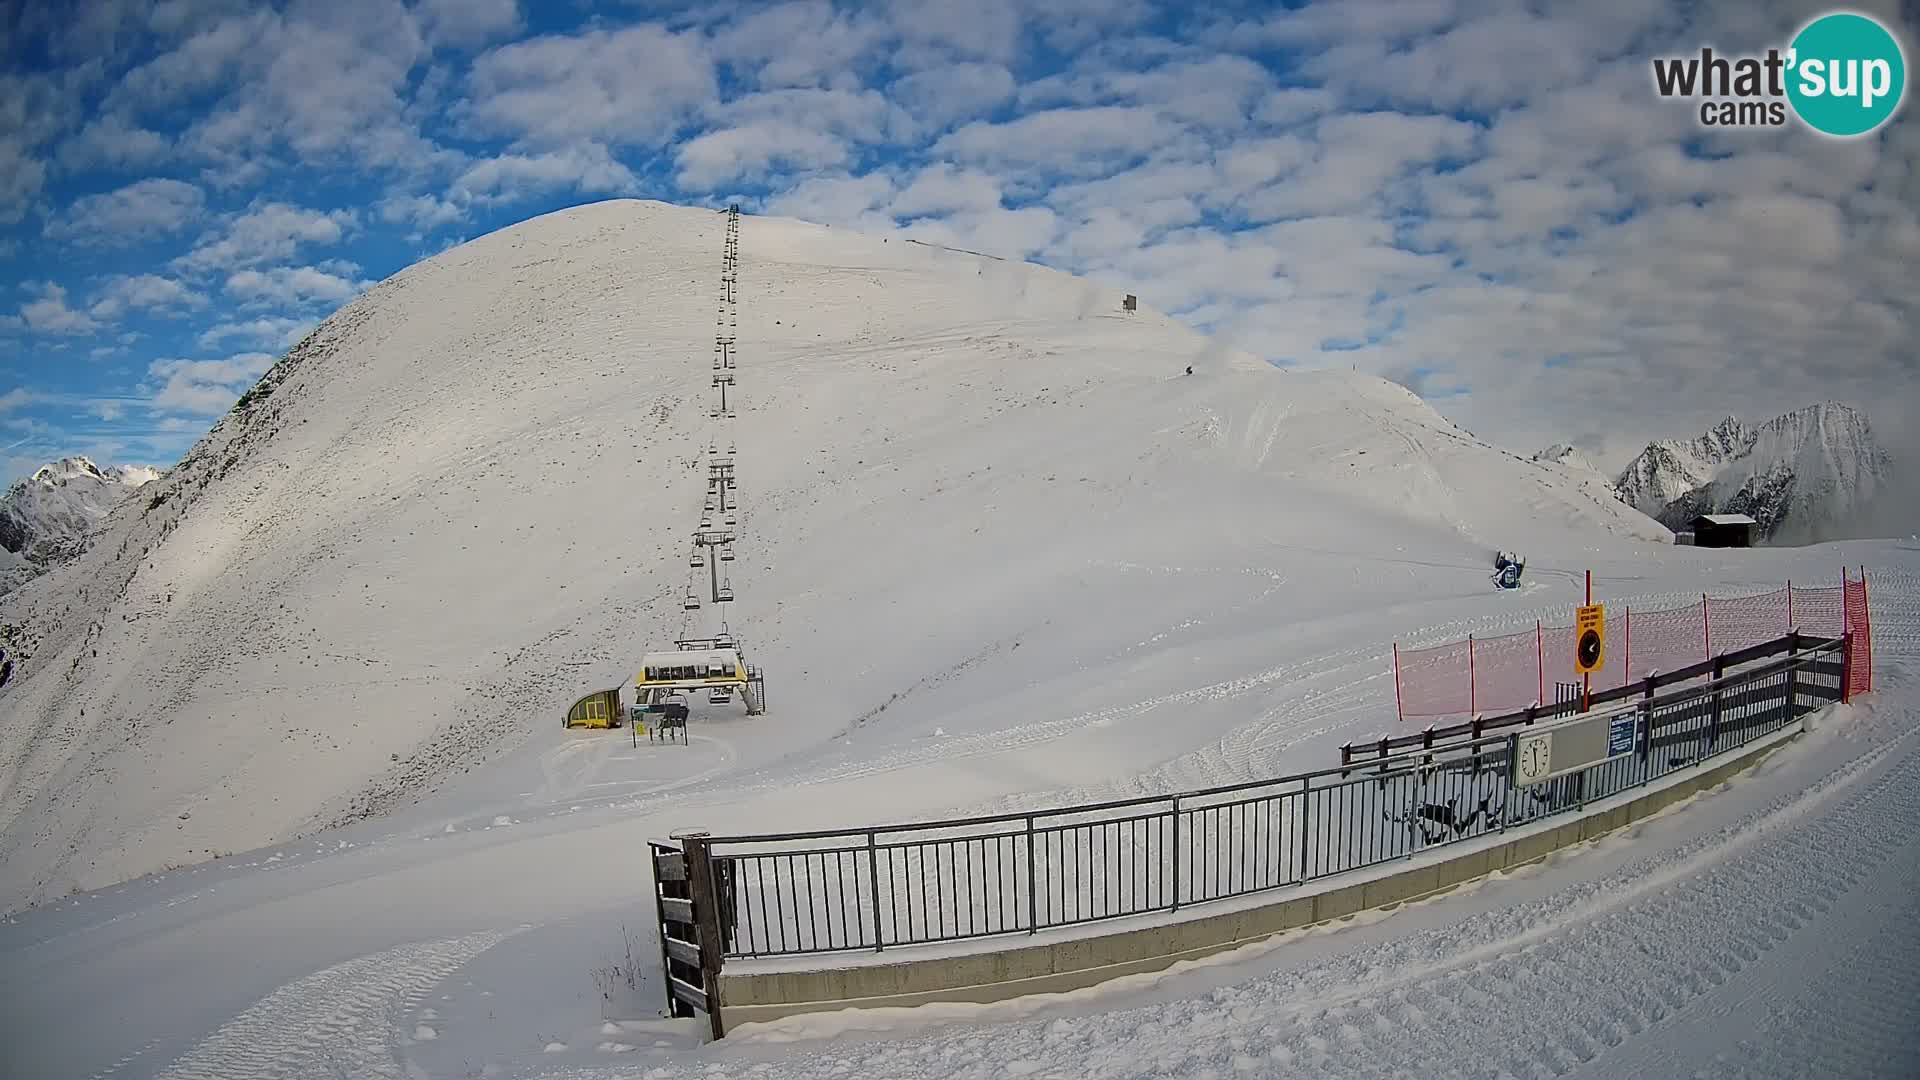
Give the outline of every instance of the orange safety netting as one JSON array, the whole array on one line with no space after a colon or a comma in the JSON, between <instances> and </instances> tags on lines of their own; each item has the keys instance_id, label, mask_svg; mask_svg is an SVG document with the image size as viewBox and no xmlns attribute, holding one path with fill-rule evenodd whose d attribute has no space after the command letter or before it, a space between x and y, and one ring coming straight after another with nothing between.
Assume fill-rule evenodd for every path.
<instances>
[{"instance_id":1,"label":"orange safety netting","mask_svg":"<svg viewBox=\"0 0 1920 1080\"><path fill-rule=\"evenodd\" d=\"M1850 693L1864 692L1871 687L1871 644L1865 575L1840 587L1808 588L1791 586L1758 595L1718 598L1703 596L1700 602L1680 608L1653 610L1627 608L1609 620L1606 661L1590 680L1593 691L1609 690L1660 673L1674 671L1781 637L1796 629L1809 636L1834 637L1852 633L1847 679ZM1422 649L1395 649L1396 700L1402 719L1510 712L1553 701L1555 684L1582 682L1574 663L1575 627L1537 625L1533 630L1494 637L1468 639Z\"/></svg>"}]
</instances>

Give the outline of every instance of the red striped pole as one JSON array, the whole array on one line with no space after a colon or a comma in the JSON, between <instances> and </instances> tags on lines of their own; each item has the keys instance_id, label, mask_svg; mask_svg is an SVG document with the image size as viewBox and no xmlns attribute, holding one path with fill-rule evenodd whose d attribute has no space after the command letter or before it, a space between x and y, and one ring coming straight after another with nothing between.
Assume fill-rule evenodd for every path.
<instances>
[{"instance_id":1,"label":"red striped pole","mask_svg":"<svg viewBox=\"0 0 1920 1080\"><path fill-rule=\"evenodd\" d=\"M1590 711L1590 691L1591 677L1590 673L1583 673L1581 712ZM1589 607L1592 604L1591 570L1585 571L1585 583L1586 603Z\"/></svg>"},{"instance_id":2,"label":"red striped pole","mask_svg":"<svg viewBox=\"0 0 1920 1080\"><path fill-rule=\"evenodd\" d=\"M1394 684L1396 696L1396 711L1399 722L1404 722L1404 711L1401 690L1400 671L1398 662L1397 640L1393 645Z\"/></svg>"},{"instance_id":3,"label":"red striped pole","mask_svg":"<svg viewBox=\"0 0 1920 1080\"><path fill-rule=\"evenodd\" d=\"M1469 651L1470 715L1477 715L1477 688L1474 658L1474 637L1470 634L1467 640Z\"/></svg>"},{"instance_id":4,"label":"red striped pole","mask_svg":"<svg viewBox=\"0 0 1920 1080\"><path fill-rule=\"evenodd\" d=\"M1536 620L1536 654L1538 678L1538 694L1537 701L1542 707L1546 704L1544 700L1544 668L1543 633L1541 621Z\"/></svg>"},{"instance_id":5,"label":"red striped pole","mask_svg":"<svg viewBox=\"0 0 1920 1080\"><path fill-rule=\"evenodd\" d=\"M1711 642L1710 621L1708 613L1708 597L1704 592L1702 598L1703 632L1706 647L1705 654L1705 660L1711 660L1713 656Z\"/></svg>"},{"instance_id":6,"label":"red striped pole","mask_svg":"<svg viewBox=\"0 0 1920 1080\"><path fill-rule=\"evenodd\" d=\"M1866 569L1863 563L1861 583L1861 610L1865 640L1863 656L1866 662L1864 691L1871 692L1873 675L1871 620Z\"/></svg>"},{"instance_id":7,"label":"red striped pole","mask_svg":"<svg viewBox=\"0 0 1920 1080\"><path fill-rule=\"evenodd\" d=\"M1631 609L1629 605L1625 610L1624 619L1624 633L1625 665L1622 684L1630 683L1633 679L1631 664Z\"/></svg>"},{"instance_id":8,"label":"red striped pole","mask_svg":"<svg viewBox=\"0 0 1920 1080\"><path fill-rule=\"evenodd\" d=\"M1787 602L1787 629L1790 633L1794 628L1792 587L1790 578L1786 582Z\"/></svg>"}]
</instances>

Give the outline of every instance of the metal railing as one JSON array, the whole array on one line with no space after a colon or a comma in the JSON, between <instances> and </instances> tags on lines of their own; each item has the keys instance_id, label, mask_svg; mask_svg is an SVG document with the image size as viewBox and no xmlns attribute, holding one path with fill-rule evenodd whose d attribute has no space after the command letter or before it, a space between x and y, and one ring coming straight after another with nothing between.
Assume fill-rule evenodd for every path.
<instances>
[{"instance_id":1,"label":"metal railing","mask_svg":"<svg viewBox=\"0 0 1920 1080\"><path fill-rule=\"evenodd\" d=\"M1254 783L1026 813L853 829L710 838L702 855L710 861L721 951L725 957L771 956L894 947L1040 930L1180 908L1295 885L1368 867L1567 812L1735 750L1842 696L1844 641L1793 636L1773 651L1791 654L1732 673L1717 663L1712 680L1656 697L1651 691L1619 709L1634 716L1634 749L1535 786L1515 786L1511 768L1515 740L1528 726L1493 735L1474 731L1358 763Z\"/></svg>"}]
</instances>

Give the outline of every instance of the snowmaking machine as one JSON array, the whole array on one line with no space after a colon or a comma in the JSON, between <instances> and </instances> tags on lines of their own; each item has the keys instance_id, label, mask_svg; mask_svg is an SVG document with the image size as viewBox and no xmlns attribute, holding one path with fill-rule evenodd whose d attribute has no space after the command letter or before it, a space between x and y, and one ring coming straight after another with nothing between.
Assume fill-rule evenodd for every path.
<instances>
[{"instance_id":1,"label":"snowmaking machine","mask_svg":"<svg viewBox=\"0 0 1920 1080\"><path fill-rule=\"evenodd\" d=\"M1519 588L1525 564L1523 557L1511 552L1501 551L1495 553L1493 581L1497 589L1512 590Z\"/></svg>"}]
</instances>

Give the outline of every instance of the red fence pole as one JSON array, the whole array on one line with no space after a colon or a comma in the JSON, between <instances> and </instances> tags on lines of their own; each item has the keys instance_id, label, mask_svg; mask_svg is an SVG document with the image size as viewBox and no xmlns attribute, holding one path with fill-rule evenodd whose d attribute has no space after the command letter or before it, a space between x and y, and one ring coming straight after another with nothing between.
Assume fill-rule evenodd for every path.
<instances>
[{"instance_id":1,"label":"red fence pole","mask_svg":"<svg viewBox=\"0 0 1920 1080\"><path fill-rule=\"evenodd\" d=\"M1633 673L1631 665L1631 609L1628 605L1625 609L1624 622L1625 668L1623 675L1623 685L1633 681Z\"/></svg>"},{"instance_id":2,"label":"red fence pole","mask_svg":"<svg viewBox=\"0 0 1920 1080\"><path fill-rule=\"evenodd\" d=\"M1396 697L1396 714L1399 722L1404 722L1404 710L1401 689L1400 673L1398 663L1397 640L1393 645L1394 686Z\"/></svg>"},{"instance_id":3,"label":"red fence pole","mask_svg":"<svg viewBox=\"0 0 1920 1080\"><path fill-rule=\"evenodd\" d=\"M1786 585L1787 601L1786 599L1787 622L1786 628L1789 633L1794 629L1792 588L1791 581L1792 580L1788 579Z\"/></svg>"},{"instance_id":4,"label":"red fence pole","mask_svg":"<svg viewBox=\"0 0 1920 1080\"><path fill-rule=\"evenodd\" d=\"M1537 702L1544 707L1544 672L1543 633L1541 621L1536 620L1536 654L1538 678L1538 693Z\"/></svg>"},{"instance_id":5,"label":"red fence pole","mask_svg":"<svg viewBox=\"0 0 1920 1080\"><path fill-rule=\"evenodd\" d=\"M1708 613L1708 597L1704 592L1702 598L1703 632L1706 647L1705 660L1711 660L1713 656L1711 641L1710 621Z\"/></svg>"},{"instance_id":6,"label":"red fence pole","mask_svg":"<svg viewBox=\"0 0 1920 1080\"><path fill-rule=\"evenodd\" d=\"M1477 687L1474 658L1474 640L1471 633L1467 640L1469 652L1470 715L1477 715Z\"/></svg>"},{"instance_id":7,"label":"red fence pole","mask_svg":"<svg viewBox=\"0 0 1920 1080\"><path fill-rule=\"evenodd\" d=\"M1866 662L1865 683L1864 690L1871 693L1873 686L1873 676L1871 619L1866 569L1863 563L1861 585L1861 609L1863 628L1865 638L1864 651L1864 658Z\"/></svg>"}]
</instances>

